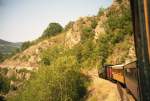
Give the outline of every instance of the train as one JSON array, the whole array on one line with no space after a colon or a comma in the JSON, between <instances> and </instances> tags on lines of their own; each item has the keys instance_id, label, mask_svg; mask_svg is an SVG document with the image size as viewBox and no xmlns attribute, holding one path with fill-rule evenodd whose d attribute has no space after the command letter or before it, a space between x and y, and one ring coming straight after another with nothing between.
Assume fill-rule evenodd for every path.
<instances>
[{"instance_id":1,"label":"train","mask_svg":"<svg viewBox=\"0 0 150 101\"><path fill-rule=\"evenodd\" d=\"M120 83L126 86L126 87L137 100L138 101L150 101L150 0L129 0L130 2L132 18L133 29L134 33L134 39L136 54L137 61L132 62L128 64L122 65L113 65L107 64L103 66L99 72L99 76L103 78L115 81Z\"/></svg>"},{"instance_id":2,"label":"train","mask_svg":"<svg viewBox=\"0 0 150 101\"><path fill-rule=\"evenodd\" d=\"M124 87L125 87L128 92L133 95L134 99L137 100L138 100L139 91L138 82L138 78L137 69L136 62L138 61L134 61L132 62L127 64L121 65L114 65L106 64L100 69L98 75L99 73L99 77L116 82L120 84Z\"/></svg>"}]
</instances>

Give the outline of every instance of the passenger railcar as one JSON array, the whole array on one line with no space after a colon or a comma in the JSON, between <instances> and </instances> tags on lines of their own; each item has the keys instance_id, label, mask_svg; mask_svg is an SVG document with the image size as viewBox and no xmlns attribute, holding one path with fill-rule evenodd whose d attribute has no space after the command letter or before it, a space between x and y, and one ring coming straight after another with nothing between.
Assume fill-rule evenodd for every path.
<instances>
[{"instance_id":1,"label":"passenger railcar","mask_svg":"<svg viewBox=\"0 0 150 101\"><path fill-rule=\"evenodd\" d=\"M104 65L99 71L99 77L106 79L112 80L113 81L117 81L123 84L124 84L125 80L124 82L124 70L123 65Z\"/></svg>"},{"instance_id":2,"label":"passenger railcar","mask_svg":"<svg viewBox=\"0 0 150 101\"><path fill-rule=\"evenodd\" d=\"M138 85L138 78L137 74L136 61L125 65L107 65L103 66L102 70L104 70L98 73L100 73L99 76L105 79L106 79L117 82L124 86L133 96L136 99L138 99L139 90Z\"/></svg>"},{"instance_id":3,"label":"passenger railcar","mask_svg":"<svg viewBox=\"0 0 150 101\"><path fill-rule=\"evenodd\" d=\"M105 64L100 70L99 68L99 74L98 72L99 76L100 77L105 79L110 78L111 71L110 68L111 70L110 66L113 66L109 64Z\"/></svg>"},{"instance_id":4,"label":"passenger railcar","mask_svg":"<svg viewBox=\"0 0 150 101\"><path fill-rule=\"evenodd\" d=\"M122 84L125 84L124 73L124 65L113 65L115 66L111 66L112 72L112 80L114 80Z\"/></svg>"},{"instance_id":5,"label":"passenger railcar","mask_svg":"<svg viewBox=\"0 0 150 101\"><path fill-rule=\"evenodd\" d=\"M127 88L135 98L136 99L138 99L139 91L138 82L138 78L136 62L132 62L124 66L124 73L125 83Z\"/></svg>"}]
</instances>

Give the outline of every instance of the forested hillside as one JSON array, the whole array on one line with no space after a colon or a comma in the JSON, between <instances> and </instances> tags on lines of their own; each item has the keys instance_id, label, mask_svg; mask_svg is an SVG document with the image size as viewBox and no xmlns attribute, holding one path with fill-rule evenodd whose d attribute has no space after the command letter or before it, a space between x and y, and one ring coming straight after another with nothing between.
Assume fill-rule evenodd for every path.
<instances>
[{"instance_id":1,"label":"forested hillside","mask_svg":"<svg viewBox=\"0 0 150 101\"><path fill-rule=\"evenodd\" d=\"M79 101L86 100L87 88L90 83L90 79L83 71L92 69L93 68L101 68L103 64L121 64L135 60L133 36L131 17L129 4L128 0L116 0L109 8L105 9L100 8L100 10L96 16L86 17L79 18L77 21L71 22L63 29L58 23L51 23L43 33L41 37L33 42L29 42L23 50L15 55L11 58L6 60L1 64L3 68L10 68L5 74L7 75L8 81L14 83L10 83L11 86L16 87L15 89L10 88L8 94L6 94L7 101ZM26 78L26 73L27 75L31 74L32 75ZM25 76L24 80L21 79ZM24 83L22 85L20 81Z\"/></svg>"},{"instance_id":2,"label":"forested hillside","mask_svg":"<svg viewBox=\"0 0 150 101\"><path fill-rule=\"evenodd\" d=\"M3 60L11 55L12 55L20 49L22 43L17 42L19 43L14 43L10 42L0 39L0 62L4 61Z\"/></svg>"}]
</instances>

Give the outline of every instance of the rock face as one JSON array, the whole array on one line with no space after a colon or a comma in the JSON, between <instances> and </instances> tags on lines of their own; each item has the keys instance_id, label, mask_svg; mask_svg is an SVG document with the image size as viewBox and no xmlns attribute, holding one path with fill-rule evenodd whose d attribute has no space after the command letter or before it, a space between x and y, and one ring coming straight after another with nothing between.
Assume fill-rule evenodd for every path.
<instances>
[{"instance_id":1,"label":"rock face","mask_svg":"<svg viewBox=\"0 0 150 101\"><path fill-rule=\"evenodd\" d=\"M31 75L30 71L23 71L23 68L22 70L10 69L9 69L6 75L6 77L10 79L12 78L15 79L12 77L16 77L14 78L20 80L23 79L28 80L29 79Z\"/></svg>"},{"instance_id":2,"label":"rock face","mask_svg":"<svg viewBox=\"0 0 150 101\"><path fill-rule=\"evenodd\" d=\"M7 84L10 88L9 89L10 92L13 91L17 90L23 83L25 81L30 79L32 71L31 71L24 69L17 70L13 68L0 68L0 74L1 78L4 78L7 82L6 86ZM2 93L3 92L0 93L1 95Z\"/></svg>"},{"instance_id":3,"label":"rock face","mask_svg":"<svg viewBox=\"0 0 150 101\"><path fill-rule=\"evenodd\" d=\"M75 45L80 42L81 38L81 36L80 32L76 31L77 32L73 32L73 30L71 28L66 34L65 42L65 46L70 48L74 46Z\"/></svg>"},{"instance_id":4,"label":"rock face","mask_svg":"<svg viewBox=\"0 0 150 101\"><path fill-rule=\"evenodd\" d=\"M16 70L12 70L14 69L10 70L9 70L6 75L9 79L10 78L16 75Z\"/></svg>"},{"instance_id":5,"label":"rock face","mask_svg":"<svg viewBox=\"0 0 150 101\"><path fill-rule=\"evenodd\" d=\"M129 50L128 55L126 59L125 64L129 63L136 60L135 49L134 45L133 47L132 45Z\"/></svg>"},{"instance_id":6,"label":"rock face","mask_svg":"<svg viewBox=\"0 0 150 101\"><path fill-rule=\"evenodd\" d=\"M90 27L91 25L91 21L89 21L95 17L91 18L93 17L80 17L82 18L78 18L80 19L78 20L74 23L72 28L66 32L65 41L65 46L70 48L74 46L75 45L80 42L82 33L82 29L84 29L86 27Z\"/></svg>"},{"instance_id":7,"label":"rock face","mask_svg":"<svg viewBox=\"0 0 150 101\"><path fill-rule=\"evenodd\" d=\"M105 34L106 34L105 28L103 27L105 27L104 24L106 22L107 18L107 15L106 17L107 13L105 11L104 14L102 16L101 15L99 19L100 19L95 29L95 39L98 39L100 35Z\"/></svg>"}]
</instances>

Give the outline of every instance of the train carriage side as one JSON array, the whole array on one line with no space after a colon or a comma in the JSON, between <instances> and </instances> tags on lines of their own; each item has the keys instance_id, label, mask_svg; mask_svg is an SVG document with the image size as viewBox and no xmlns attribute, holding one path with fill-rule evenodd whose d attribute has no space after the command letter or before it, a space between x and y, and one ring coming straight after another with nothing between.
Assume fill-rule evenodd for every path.
<instances>
[{"instance_id":1,"label":"train carriage side","mask_svg":"<svg viewBox=\"0 0 150 101\"><path fill-rule=\"evenodd\" d=\"M115 65L111 67L112 69L112 79L116 81L122 83L120 84L125 84L124 73L124 65Z\"/></svg>"},{"instance_id":2,"label":"train carriage side","mask_svg":"<svg viewBox=\"0 0 150 101\"><path fill-rule=\"evenodd\" d=\"M138 99L138 78L137 73L136 62L131 62L133 63L130 63L124 66L125 81L127 89L128 89L135 98L136 99Z\"/></svg>"}]
</instances>

